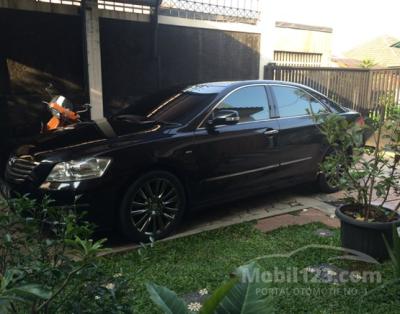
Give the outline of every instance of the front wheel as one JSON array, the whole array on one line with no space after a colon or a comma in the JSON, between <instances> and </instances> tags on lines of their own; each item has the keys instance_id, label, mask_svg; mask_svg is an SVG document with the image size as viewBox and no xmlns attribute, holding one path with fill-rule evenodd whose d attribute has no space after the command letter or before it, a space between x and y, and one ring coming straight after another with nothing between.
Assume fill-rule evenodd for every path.
<instances>
[{"instance_id":1,"label":"front wheel","mask_svg":"<svg viewBox=\"0 0 400 314\"><path fill-rule=\"evenodd\" d=\"M186 200L183 187L178 178L166 171L153 171L143 175L129 187L123 199L119 214L119 221L122 233L126 237L132 240L142 242L148 242L151 238L156 239L160 239L169 235L179 224L182 219L186 204Z\"/></svg>"}]
</instances>

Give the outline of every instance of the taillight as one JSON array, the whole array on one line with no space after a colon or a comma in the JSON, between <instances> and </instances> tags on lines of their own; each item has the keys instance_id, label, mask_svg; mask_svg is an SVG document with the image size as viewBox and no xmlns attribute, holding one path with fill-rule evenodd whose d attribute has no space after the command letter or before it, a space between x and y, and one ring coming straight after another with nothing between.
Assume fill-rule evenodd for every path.
<instances>
[{"instance_id":1,"label":"taillight","mask_svg":"<svg viewBox=\"0 0 400 314\"><path fill-rule=\"evenodd\" d=\"M355 122L356 124L360 126L364 126L365 125L365 121L363 117L361 115L360 118L359 116Z\"/></svg>"}]
</instances>

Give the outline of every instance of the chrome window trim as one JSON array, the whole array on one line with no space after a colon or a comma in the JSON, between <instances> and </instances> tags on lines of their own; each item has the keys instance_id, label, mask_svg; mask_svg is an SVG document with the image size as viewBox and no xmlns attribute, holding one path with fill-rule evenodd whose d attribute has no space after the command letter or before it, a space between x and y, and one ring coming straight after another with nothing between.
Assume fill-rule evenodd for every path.
<instances>
[{"instance_id":1,"label":"chrome window trim","mask_svg":"<svg viewBox=\"0 0 400 314\"><path fill-rule=\"evenodd\" d=\"M219 129L219 128L235 126L236 125L241 125L246 124L263 122L279 120L285 119L302 118L306 117L309 118L312 116L308 115L296 115L298 116L282 117L276 117L268 119L262 120L252 121L244 122L233 125L222 125L216 126L213 128ZM204 130L207 128L203 127L200 127L195 130Z\"/></svg>"},{"instance_id":2,"label":"chrome window trim","mask_svg":"<svg viewBox=\"0 0 400 314\"><path fill-rule=\"evenodd\" d=\"M225 127L232 127L232 126L248 124L264 122L275 120L275 118L270 118L272 119L266 119L254 121L249 121L245 122L237 123L233 125L220 125L213 127L216 129L222 128ZM195 130L204 130L207 128L205 127L200 127Z\"/></svg>"},{"instance_id":3,"label":"chrome window trim","mask_svg":"<svg viewBox=\"0 0 400 314\"><path fill-rule=\"evenodd\" d=\"M328 112L332 112L329 107L328 107L322 103L311 94L305 89L297 86L293 86L289 84L279 83L258 83L254 84L249 84L238 87L231 91L223 98L214 105L210 111L201 122L197 125L196 130L203 130L207 128L201 126L218 106L228 97L234 92L243 88L255 86L262 86L267 87L278 86L287 87L291 88L298 89L304 92L314 99L315 101L328 110ZM305 117L310 117L309 113L303 115L299 115L284 117L273 117L268 119L258 120L257 121L239 122L237 125L252 123L264 122L274 120ZM220 126L216 126L216 128L226 127L228 125L222 125ZM268 95L268 91L266 90L267 101L269 102ZM271 107L268 102L269 108L269 114L271 111Z\"/></svg>"},{"instance_id":4,"label":"chrome window trim","mask_svg":"<svg viewBox=\"0 0 400 314\"><path fill-rule=\"evenodd\" d=\"M233 93L239 90L247 87L262 86L266 87L269 84L265 83L254 83L256 84L252 84L244 85L240 86L231 91L226 95L219 101L217 102L201 122L197 125L196 130L202 129L206 129L205 127L201 127L201 126L207 119L218 106L228 97ZM266 120L261 120L244 122L240 122L235 125L237 125L247 123L252 123L265 121L269 121L271 119L264 119ZM267 91L265 88L265 94L267 101L267 102L269 109L269 114L271 110L267 93Z\"/></svg>"}]
</instances>

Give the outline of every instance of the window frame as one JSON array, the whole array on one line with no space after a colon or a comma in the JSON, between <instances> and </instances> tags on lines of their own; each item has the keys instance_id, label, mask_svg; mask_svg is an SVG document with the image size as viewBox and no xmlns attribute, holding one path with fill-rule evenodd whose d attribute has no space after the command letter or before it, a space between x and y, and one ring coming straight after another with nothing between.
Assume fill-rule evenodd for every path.
<instances>
[{"instance_id":1,"label":"window frame","mask_svg":"<svg viewBox=\"0 0 400 314\"><path fill-rule=\"evenodd\" d=\"M268 87L268 83L261 83L257 84L253 84L243 85L236 88L229 92L215 104L198 125L196 129L199 130L203 130L207 127L204 125L208 119L214 112L218 107L220 105L231 95L239 90L250 87L262 86L264 89L267 101L268 109L269 107L268 113L268 117L265 119L253 121L239 122L234 125L239 125L269 121L272 119L275 114L275 105L274 100L271 96ZM215 126L218 128L223 127L227 127L224 125Z\"/></svg>"},{"instance_id":2,"label":"window frame","mask_svg":"<svg viewBox=\"0 0 400 314\"><path fill-rule=\"evenodd\" d=\"M273 100L273 104L275 109L275 114L274 118L279 119L285 119L303 117L311 117L311 115L309 114L305 114L297 115L282 117L280 115L278 103L277 98L274 91L272 87L275 86L283 87L300 90L311 97L327 111L327 113L331 113L332 111L329 107L318 100L315 96L310 93L305 89L298 86L289 85L281 84L275 84L273 83L268 85L269 89L269 91Z\"/></svg>"}]
</instances>

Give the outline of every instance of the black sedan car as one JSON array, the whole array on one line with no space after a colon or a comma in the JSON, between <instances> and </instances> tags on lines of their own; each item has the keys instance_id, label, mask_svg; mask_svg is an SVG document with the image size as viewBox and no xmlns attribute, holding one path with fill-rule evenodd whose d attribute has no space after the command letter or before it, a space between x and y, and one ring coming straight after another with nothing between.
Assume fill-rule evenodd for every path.
<instances>
[{"instance_id":1,"label":"black sedan car","mask_svg":"<svg viewBox=\"0 0 400 314\"><path fill-rule=\"evenodd\" d=\"M160 238L167 236L180 223L185 212L191 210L269 190L305 182L316 182L327 192L335 190L319 172L319 164L328 153L329 149L311 114L337 113L355 121L359 117L358 113L342 107L319 93L305 86L285 82L271 81L243 81L199 84L182 90L172 90L143 97L118 114L103 120L79 123L39 137L28 145L21 146L10 158L5 173L6 184L1 188L5 194L28 194L39 199L47 195L61 206L72 206L88 212L89 218L102 227L115 227L127 237L137 241L146 241L149 237Z\"/></svg>"}]
</instances>

